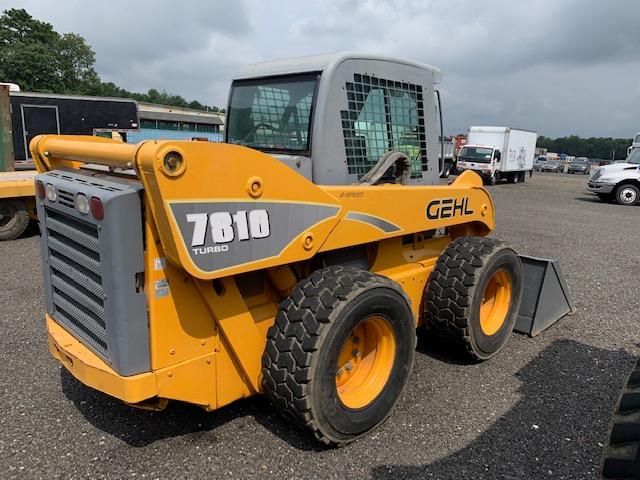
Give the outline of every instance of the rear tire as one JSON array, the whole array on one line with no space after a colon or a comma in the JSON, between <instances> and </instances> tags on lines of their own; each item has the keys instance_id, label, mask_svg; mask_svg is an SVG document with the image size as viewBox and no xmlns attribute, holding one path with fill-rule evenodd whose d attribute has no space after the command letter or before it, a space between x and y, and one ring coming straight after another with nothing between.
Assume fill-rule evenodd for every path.
<instances>
[{"instance_id":1,"label":"rear tire","mask_svg":"<svg viewBox=\"0 0 640 480\"><path fill-rule=\"evenodd\" d=\"M604 455L601 473L601 478L612 479L627 479L640 478L640 360L630 376L617 403L607 443L604 450Z\"/></svg>"},{"instance_id":2,"label":"rear tire","mask_svg":"<svg viewBox=\"0 0 640 480\"><path fill-rule=\"evenodd\" d=\"M307 429L320 441L328 445L337 446L345 445L379 426L390 414L405 386L412 367L416 342L415 324L408 299L399 285L387 278L359 269L335 266L319 270L297 284L290 296L281 303L274 325L268 331L265 352L263 356L263 388L278 408L301 427Z\"/></svg>"},{"instance_id":3,"label":"rear tire","mask_svg":"<svg viewBox=\"0 0 640 480\"><path fill-rule=\"evenodd\" d=\"M445 166L442 175L440 175L440 178L447 178L450 176L451 172L451 164L447 163L445 163Z\"/></svg>"},{"instance_id":4,"label":"rear tire","mask_svg":"<svg viewBox=\"0 0 640 480\"><path fill-rule=\"evenodd\" d=\"M637 205L640 201L640 189L636 186L632 184L624 184L617 187L615 191L615 198L618 204L628 206Z\"/></svg>"},{"instance_id":5,"label":"rear tire","mask_svg":"<svg viewBox=\"0 0 640 480\"><path fill-rule=\"evenodd\" d=\"M458 346L460 350L475 360L485 360L497 354L506 342L514 326L519 311L522 292L522 264L515 251L505 243L491 238L477 237L460 237L453 241L439 257L427 283L424 306L424 315L426 327Z\"/></svg>"},{"instance_id":6,"label":"rear tire","mask_svg":"<svg viewBox=\"0 0 640 480\"><path fill-rule=\"evenodd\" d=\"M29 214L27 208L21 200L17 199L7 199L5 200L0 200L0 241L12 240L17 238L25 232L29 224Z\"/></svg>"}]
</instances>

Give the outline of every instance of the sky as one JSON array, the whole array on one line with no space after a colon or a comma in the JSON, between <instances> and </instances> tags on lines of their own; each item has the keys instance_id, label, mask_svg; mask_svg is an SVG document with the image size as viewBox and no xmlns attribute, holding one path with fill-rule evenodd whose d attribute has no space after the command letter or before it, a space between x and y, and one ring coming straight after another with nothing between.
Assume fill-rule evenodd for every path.
<instances>
[{"instance_id":1,"label":"sky","mask_svg":"<svg viewBox=\"0 0 640 480\"><path fill-rule=\"evenodd\" d=\"M344 50L404 57L433 65L443 70L442 93L445 134L463 133L471 125L502 125L536 130L539 134L552 137L568 135L630 137L640 129L640 2L636 0L541 0L534 1L494 0L261 0L154 0L112 0L97 2L78 0L0 0L0 9L24 8L34 17L51 23L59 33L72 32L82 35L96 52L96 69L102 78L131 91L163 90L211 105L224 107L232 75L242 64Z\"/></svg>"}]
</instances>

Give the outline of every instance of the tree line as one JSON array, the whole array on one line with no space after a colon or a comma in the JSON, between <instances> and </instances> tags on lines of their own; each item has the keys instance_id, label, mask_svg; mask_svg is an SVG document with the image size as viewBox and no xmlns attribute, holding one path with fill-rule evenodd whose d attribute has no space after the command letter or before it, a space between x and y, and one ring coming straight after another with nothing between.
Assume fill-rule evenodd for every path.
<instances>
[{"instance_id":1,"label":"tree line","mask_svg":"<svg viewBox=\"0 0 640 480\"><path fill-rule=\"evenodd\" d=\"M620 138L600 137L581 138L575 135L553 139L543 136L539 136L537 142L537 147L545 148L551 152L562 153L579 157L581 156L591 158L612 159L622 159L626 158L627 150L633 139Z\"/></svg>"},{"instance_id":2,"label":"tree line","mask_svg":"<svg viewBox=\"0 0 640 480\"><path fill-rule=\"evenodd\" d=\"M51 24L35 19L24 9L7 9L0 16L0 81L18 84L22 90L35 92L133 98L137 101L210 111L224 111L215 106L209 106L194 100L188 101L181 96L162 91L151 89L144 93L130 92L110 82L103 82L95 69L95 53L82 36L74 33L58 34Z\"/></svg>"}]
</instances>

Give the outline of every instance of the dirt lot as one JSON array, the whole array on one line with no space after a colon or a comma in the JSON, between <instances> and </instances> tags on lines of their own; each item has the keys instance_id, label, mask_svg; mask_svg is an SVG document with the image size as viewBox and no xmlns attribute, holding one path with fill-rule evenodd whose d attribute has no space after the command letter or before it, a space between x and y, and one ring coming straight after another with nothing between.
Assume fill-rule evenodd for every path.
<instances>
[{"instance_id":1,"label":"dirt lot","mask_svg":"<svg viewBox=\"0 0 640 480\"><path fill-rule=\"evenodd\" d=\"M512 242L520 253L560 259L578 311L533 340L514 333L502 353L484 364L465 364L432 345L420 345L409 386L392 417L373 434L343 449L325 450L275 415L263 398L257 397L209 414L187 405L173 403L161 414L135 410L78 383L50 357L46 347L37 236L0 244L0 306L0 470L5 478L123 478L349 478L395 479L400 478L474 479L497 478L593 478L600 462L601 449L614 403L624 380L640 351L640 293L637 249L640 245L640 208L602 203L585 191L586 177L557 174L538 174L524 184L491 186L498 214L495 236Z\"/></svg>"}]
</instances>

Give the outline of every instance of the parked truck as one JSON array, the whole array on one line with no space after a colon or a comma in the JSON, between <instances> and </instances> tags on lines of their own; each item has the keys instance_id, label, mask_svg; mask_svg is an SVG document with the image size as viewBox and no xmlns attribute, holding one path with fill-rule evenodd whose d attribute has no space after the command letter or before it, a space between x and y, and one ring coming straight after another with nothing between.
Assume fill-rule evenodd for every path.
<instances>
[{"instance_id":1,"label":"parked truck","mask_svg":"<svg viewBox=\"0 0 640 480\"><path fill-rule=\"evenodd\" d=\"M505 127L489 126L473 126L468 129L467 144L462 147L459 154L457 167L461 170L472 170L481 175L486 184L494 185L504 179L512 183L523 182L527 172L531 175L533 168L533 163L537 134L533 131Z\"/></svg>"},{"instance_id":2,"label":"parked truck","mask_svg":"<svg viewBox=\"0 0 640 480\"><path fill-rule=\"evenodd\" d=\"M460 150L466 143L466 135L460 134L452 137L445 137L442 143L442 150L439 156L440 158L442 156L442 152L444 152L444 162L442 166L441 178L448 178L450 174L457 172L457 161Z\"/></svg>"},{"instance_id":3,"label":"parked truck","mask_svg":"<svg viewBox=\"0 0 640 480\"><path fill-rule=\"evenodd\" d=\"M598 195L601 200L606 201L615 200L618 204L631 206L640 204L640 148L634 148L629 155L624 161L602 166L596 169L591 176L588 182L588 190Z\"/></svg>"}]
</instances>

